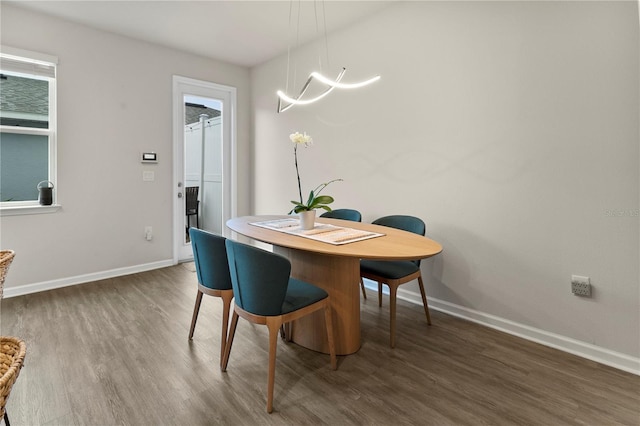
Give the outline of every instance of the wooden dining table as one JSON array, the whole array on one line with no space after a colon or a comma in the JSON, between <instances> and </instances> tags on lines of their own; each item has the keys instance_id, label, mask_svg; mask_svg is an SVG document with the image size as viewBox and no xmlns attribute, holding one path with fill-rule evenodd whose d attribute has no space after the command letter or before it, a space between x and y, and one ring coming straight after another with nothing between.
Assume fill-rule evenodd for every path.
<instances>
[{"instance_id":1,"label":"wooden dining table","mask_svg":"<svg viewBox=\"0 0 640 426\"><path fill-rule=\"evenodd\" d=\"M273 251L289 259L292 267L291 276L323 288L329 295L332 308L336 354L341 355L353 354L358 351L361 345L360 324L360 259L385 260L409 260L424 259L442 252L442 247L438 242L417 234L393 228L364 223L318 217L316 222L357 230L363 230L383 235L359 241L336 245L258 226L254 223L291 218L291 216L261 215L239 217L228 220L226 224L229 229L254 240L273 245ZM329 353L324 317L321 312L317 315L313 314L296 321L291 328L291 339L301 346L324 353Z\"/></svg>"}]
</instances>

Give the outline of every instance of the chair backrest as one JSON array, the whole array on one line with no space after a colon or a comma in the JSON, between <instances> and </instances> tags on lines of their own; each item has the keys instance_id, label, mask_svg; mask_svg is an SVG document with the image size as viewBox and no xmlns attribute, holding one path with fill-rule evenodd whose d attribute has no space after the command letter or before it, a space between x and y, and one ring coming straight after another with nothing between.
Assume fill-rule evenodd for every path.
<instances>
[{"instance_id":1,"label":"chair backrest","mask_svg":"<svg viewBox=\"0 0 640 426\"><path fill-rule=\"evenodd\" d=\"M12 250L1 250L0 253L0 300L3 295L3 291L4 283L8 270L15 256L15 252Z\"/></svg>"},{"instance_id":2,"label":"chair backrest","mask_svg":"<svg viewBox=\"0 0 640 426\"><path fill-rule=\"evenodd\" d=\"M379 218L373 221L373 224L385 226L403 230L424 236L426 233L426 225L421 219L413 216L403 215L392 215ZM415 260L414 262L418 267L420 264L420 260Z\"/></svg>"},{"instance_id":3,"label":"chair backrest","mask_svg":"<svg viewBox=\"0 0 640 426\"><path fill-rule=\"evenodd\" d=\"M289 260L277 254L231 240L227 240L226 244L235 302L240 308L255 315L270 316L280 315L287 291L291 267Z\"/></svg>"},{"instance_id":4,"label":"chair backrest","mask_svg":"<svg viewBox=\"0 0 640 426\"><path fill-rule=\"evenodd\" d=\"M333 218L338 219L348 220L357 222L361 222L361 214L359 211L352 209L333 209L335 210L325 212L325 213L321 214L321 217Z\"/></svg>"},{"instance_id":5,"label":"chair backrest","mask_svg":"<svg viewBox=\"0 0 640 426\"><path fill-rule=\"evenodd\" d=\"M24 341L16 337L4 336L0 336L0 369L3 373L0 377L0 419L6 414L5 409L12 387L17 379L24 362L26 351L26 345ZM5 416L5 422L7 420Z\"/></svg>"},{"instance_id":6,"label":"chair backrest","mask_svg":"<svg viewBox=\"0 0 640 426\"><path fill-rule=\"evenodd\" d=\"M189 228L194 260L198 281L202 285L209 288L219 290L227 290L232 288L225 243L226 238L195 228Z\"/></svg>"},{"instance_id":7,"label":"chair backrest","mask_svg":"<svg viewBox=\"0 0 640 426\"><path fill-rule=\"evenodd\" d=\"M190 187L185 187L185 196L186 200L185 203L186 211L195 211L198 207L198 202L199 186L192 186Z\"/></svg>"}]
</instances>

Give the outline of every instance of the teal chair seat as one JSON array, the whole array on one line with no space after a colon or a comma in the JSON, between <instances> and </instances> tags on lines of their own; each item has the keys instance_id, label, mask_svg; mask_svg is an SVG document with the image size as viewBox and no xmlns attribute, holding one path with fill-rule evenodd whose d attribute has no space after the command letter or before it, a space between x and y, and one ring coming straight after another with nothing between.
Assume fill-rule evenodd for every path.
<instances>
[{"instance_id":1,"label":"teal chair seat","mask_svg":"<svg viewBox=\"0 0 640 426\"><path fill-rule=\"evenodd\" d=\"M313 304L329 296L323 289L293 278L290 278L288 284L287 292L282 306L281 313L284 314L289 313Z\"/></svg>"},{"instance_id":2,"label":"teal chair seat","mask_svg":"<svg viewBox=\"0 0 640 426\"><path fill-rule=\"evenodd\" d=\"M229 267L234 295L234 309L222 365L222 371L226 371L237 326L238 318L241 317L253 323L267 325L269 332L269 355L268 378L267 412L271 413L273 409L273 394L275 375L275 363L278 332L282 326L318 310L323 310L325 319L332 369L337 368L330 302L329 296L324 290L306 282L290 277L291 267L289 260L282 256L227 239L226 246Z\"/></svg>"},{"instance_id":3,"label":"teal chair seat","mask_svg":"<svg viewBox=\"0 0 640 426\"><path fill-rule=\"evenodd\" d=\"M362 271L389 279L399 279L411 274L413 274L419 271L419 267L412 261L379 261L361 260L361 269Z\"/></svg>"}]
</instances>

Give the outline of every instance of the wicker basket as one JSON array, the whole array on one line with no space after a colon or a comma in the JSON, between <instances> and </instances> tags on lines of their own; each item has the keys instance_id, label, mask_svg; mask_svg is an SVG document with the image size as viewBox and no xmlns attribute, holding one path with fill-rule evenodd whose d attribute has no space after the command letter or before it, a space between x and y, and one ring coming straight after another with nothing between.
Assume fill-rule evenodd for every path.
<instances>
[{"instance_id":1,"label":"wicker basket","mask_svg":"<svg viewBox=\"0 0 640 426\"><path fill-rule=\"evenodd\" d=\"M0 418L5 415L5 406L12 387L16 380L23 364L26 353L26 345L24 341L14 337L0 336Z\"/></svg>"},{"instance_id":2,"label":"wicker basket","mask_svg":"<svg viewBox=\"0 0 640 426\"><path fill-rule=\"evenodd\" d=\"M3 290L5 278L9 267L15 255L15 252L11 250L0 250L0 300L3 295Z\"/></svg>"}]
</instances>

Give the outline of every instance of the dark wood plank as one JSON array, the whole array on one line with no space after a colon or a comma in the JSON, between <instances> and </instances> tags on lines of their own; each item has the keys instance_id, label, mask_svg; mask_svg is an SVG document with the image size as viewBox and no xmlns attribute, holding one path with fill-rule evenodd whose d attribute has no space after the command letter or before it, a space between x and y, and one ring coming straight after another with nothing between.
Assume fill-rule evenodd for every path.
<instances>
[{"instance_id":1,"label":"dark wood plank","mask_svg":"<svg viewBox=\"0 0 640 426\"><path fill-rule=\"evenodd\" d=\"M278 346L273 415L266 414L268 341L266 328L240 320L227 373L219 372L219 328L222 304L218 298L204 297L193 341L187 340L196 290L196 278L191 263L134 275L3 300L1 307L1 334L19 336L28 342L25 365L6 405L12 425L137 425L150 424L201 425L218 424L241 425L357 424L510 425L640 425L640 377L433 311L433 326L427 326L422 307L398 300L397 343L395 350L388 347L389 329L388 301L379 309L375 293L361 303L362 347L356 354L339 358L339 370L331 371L329 357L280 340Z\"/></svg>"}]
</instances>

